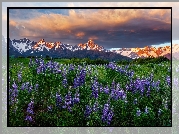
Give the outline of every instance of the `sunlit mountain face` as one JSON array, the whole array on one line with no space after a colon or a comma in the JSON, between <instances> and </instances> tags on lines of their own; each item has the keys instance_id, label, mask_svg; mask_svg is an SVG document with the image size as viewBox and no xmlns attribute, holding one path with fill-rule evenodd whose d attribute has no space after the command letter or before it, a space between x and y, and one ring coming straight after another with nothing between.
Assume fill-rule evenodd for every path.
<instances>
[{"instance_id":1,"label":"sunlit mountain face","mask_svg":"<svg viewBox=\"0 0 179 134\"><path fill-rule=\"evenodd\" d=\"M31 54L41 52L48 52L56 54L60 54L64 51L68 51L66 50L73 52L83 50L89 51L87 50L98 52L110 52L127 57L133 59L140 58L140 57L144 58L151 57L156 57L163 56L169 59L171 59L171 47L169 46L161 47L155 48L157 47L147 46L143 48L124 48L113 50L108 50L106 49L101 45L96 44L93 40L89 40L85 43L84 44L80 43L80 44L74 46L69 44L65 44L59 41L57 42L46 42L45 39L42 39L37 42L33 42L26 38L18 40L14 40L10 41L12 42L11 50L12 49L20 53L23 55L23 53L27 52ZM173 45L174 50L176 50L175 54L173 55L177 55L178 52L179 54L179 45Z\"/></svg>"},{"instance_id":2,"label":"sunlit mountain face","mask_svg":"<svg viewBox=\"0 0 179 134\"><path fill-rule=\"evenodd\" d=\"M18 57L20 56L25 57L37 56L48 57L46 56L57 58L75 58L73 57L80 58L100 59L112 61L121 60L129 60L132 58L115 53L108 51L110 50L103 49L103 47L96 44L91 40L90 40L85 44L86 46L86 48L82 47L79 45L74 45L66 44L59 42L53 42L55 43L50 42L46 42L45 39L42 39L37 42L31 41L29 39L26 38L18 40L13 40L9 39L9 56L13 56Z\"/></svg>"},{"instance_id":3,"label":"sunlit mountain face","mask_svg":"<svg viewBox=\"0 0 179 134\"><path fill-rule=\"evenodd\" d=\"M81 44L77 45L83 49L91 50L95 50L102 51L104 50L104 47L102 46L100 46L94 43L94 41L90 40L86 43L85 44Z\"/></svg>"},{"instance_id":4,"label":"sunlit mountain face","mask_svg":"<svg viewBox=\"0 0 179 134\"><path fill-rule=\"evenodd\" d=\"M163 56L169 59L171 59L171 48L170 46L160 47L158 48L146 46L147 47L141 48L122 48L118 50L114 50L112 51L122 55L127 56L133 59L141 57L145 58L150 57L156 57Z\"/></svg>"},{"instance_id":5,"label":"sunlit mountain face","mask_svg":"<svg viewBox=\"0 0 179 134\"><path fill-rule=\"evenodd\" d=\"M171 47L169 46L156 48L154 47L145 46L147 47L141 48L132 48L132 51L138 53L136 54L140 57L156 57L163 56L170 59L171 57Z\"/></svg>"},{"instance_id":6,"label":"sunlit mountain face","mask_svg":"<svg viewBox=\"0 0 179 134\"><path fill-rule=\"evenodd\" d=\"M61 42L57 42L53 43L51 42L47 42L43 39L42 39L38 42L37 43L37 44L33 46L33 49L38 49L40 47L44 47L45 46L48 50L53 48L57 49L55 48L60 48L60 46Z\"/></svg>"},{"instance_id":7,"label":"sunlit mountain face","mask_svg":"<svg viewBox=\"0 0 179 134\"><path fill-rule=\"evenodd\" d=\"M62 45L62 43L61 42L57 42L51 43L53 42L47 42L43 39L42 39L38 42L37 43L37 44L33 46L33 49L38 49L39 47L43 47L45 46L48 50L54 48L56 49L61 47ZM104 49L104 47L102 46L100 46L95 43L93 42L95 41L89 40L87 43L83 44L77 44L79 45L75 47L79 47L80 50L86 49L89 50L94 50L103 51ZM71 46L71 51L73 47L72 45L66 44L66 46Z\"/></svg>"}]
</instances>

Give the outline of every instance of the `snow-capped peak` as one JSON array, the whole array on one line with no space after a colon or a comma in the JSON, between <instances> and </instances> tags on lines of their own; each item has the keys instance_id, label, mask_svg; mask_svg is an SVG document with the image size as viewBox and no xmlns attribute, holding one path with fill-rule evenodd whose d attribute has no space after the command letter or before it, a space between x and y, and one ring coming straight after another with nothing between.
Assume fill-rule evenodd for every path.
<instances>
[{"instance_id":1,"label":"snow-capped peak","mask_svg":"<svg viewBox=\"0 0 179 134\"><path fill-rule=\"evenodd\" d=\"M81 48L81 50L85 49L90 50L95 50L102 51L105 49L103 47L98 45L93 42L95 41L90 40L86 43L84 44L80 44L77 46Z\"/></svg>"}]
</instances>

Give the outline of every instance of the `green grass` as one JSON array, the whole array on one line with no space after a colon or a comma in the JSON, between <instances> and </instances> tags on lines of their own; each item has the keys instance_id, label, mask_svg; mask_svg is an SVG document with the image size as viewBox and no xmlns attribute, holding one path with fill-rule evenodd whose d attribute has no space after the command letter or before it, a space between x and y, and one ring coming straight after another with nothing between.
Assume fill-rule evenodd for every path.
<instances>
[{"instance_id":1,"label":"green grass","mask_svg":"<svg viewBox=\"0 0 179 134\"><path fill-rule=\"evenodd\" d=\"M98 100L91 96L92 91L91 87L94 80L94 76L98 78L98 82L104 87L109 86L110 88L113 81L120 84L120 88L124 90L126 93L127 98L123 100L123 99L116 100L110 99L110 105L112 108L114 115L111 122L110 126L171 126L171 86L167 85L166 81L166 77L170 75L170 61L165 61L158 64L153 63L141 64L129 64L129 66L126 70L126 65L118 64L123 70L134 71L134 76L130 79L134 81L138 78L148 78L152 73L155 81L160 80L159 91L157 91L156 87L151 87L150 97L145 96L147 95L142 95L138 92L134 93L126 89L126 84L129 84L130 80L129 76L120 73L114 70L105 67L105 65L88 65L92 68L89 70L87 65L81 64L81 68L85 68L87 71L86 73L85 84L76 89L72 88L74 80L81 69L78 68L78 65L73 65L76 67L71 71L67 71L66 77L68 84L66 88L62 84L63 77L62 73L58 74L54 74L49 72L44 74L37 74L36 70L36 66L29 68L29 58L15 58L9 60L10 64L10 88L12 88L12 85L15 81L18 86L18 97L17 95L18 102L13 105L9 105L10 110L9 115L9 125L12 126L107 126L109 125L101 120L103 107L108 101L110 95L99 91ZM66 109L59 109L56 105L56 92L58 92L62 95L63 99L70 89L72 93L72 98L79 88L80 98L80 103L76 104L72 107L72 112L70 112ZM99 102L99 111L92 113L88 119L83 115L87 104L88 105L93 106L95 102ZM29 122L24 120L27 114L26 110L32 98L34 101L34 115L32 115L33 122ZM67 59L55 59L55 61L62 65L58 68L63 72L65 67L68 70L71 60ZM21 90L22 84L28 82L33 86L31 93L27 91L29 89ZM20 70L22 70L22 81L18 83L18 77L17 75ZM146 106L150 108L149 114L145 114L144 111ZM137 109L140 109L142 113L139 117L136 114ZM47 106L52 106L52 112L48 111ZM39 88L36 90L34 90L35 84L39 84ZM158 115L159 107L162 111L161 115ZM138 103L134 105L134 101L137 97ZM166 109L164 102L166 102L168 106ZM16 112L13 112L16 107ZM49 60L45 60L46 63Z\"/></svg>"}]
</instances>

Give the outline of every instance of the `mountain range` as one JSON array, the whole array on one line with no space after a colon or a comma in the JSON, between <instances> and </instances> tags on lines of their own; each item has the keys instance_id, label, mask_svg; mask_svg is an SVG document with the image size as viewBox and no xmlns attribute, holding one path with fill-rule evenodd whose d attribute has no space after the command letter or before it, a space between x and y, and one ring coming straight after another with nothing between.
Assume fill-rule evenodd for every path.
<instances>
[{"instance_id":1,"label":"mountain range","mask_svg":"<svg viewBox=\"0 0 179 134\"><path fill-rule=\"evenodd\" d=\"M147 46L143 48L124 48L117 50L113 50L113 52L120 54L124 56L125 56L129 57L133 59L137 58L141 57L139 58L155 57L163 56L169 59L171 59L171 48L170 46L160 47L158 48Z\"/></svg>"},{"instance_id":2,"label":"mountain range","mask_svg":"<svg viewBox=\"0 0 179 134\"><path fill-rule=\"evenodd\" d=\"M123 60L131 60L131 58L115 53L112 52L103 48L103 47L96 44L91 40L90 40L85 44L81 44L73 46L74 45L64 44L60 42L56 42L52 43L53 42L47 42L43 39L42 39L38 42L30 41L29 39L25 38L24 39L16 40L15 39L13 40L9 39L9 56L13 56L12 55L16 57L21 56L25 57L30 56L40 56L45 57L47 56L57 58L75 58L73 57L80 58L99 59L110 60L108 61Z\"/></svg>"},{"instance_id":3,"label":"mountain range","mask_svg":"<svg viewBox=\"0 0 179 134\"><path fill-rule=\"evenodd\" d=\"M38 42L30 41L29 39L25 38L23 39L17 40L13 40L9 39L9 55L20 56L26 57L29 56L41 56L45 57L47 56L51 57L66 58L74 58L72 57L81 58L100 59L104 59L112 61L115 60L120 60L124 59L126 60L135 59L140 57L142 58L163 56L169 58L167 59L171 59L171 47L169 46L161 47L157 48L149 46L147 46L143 48L123 48L115 50L110 50L104 49L104 47L93 42L95 41L89 40L87 43L75 45L75 46L69 44L65 44L61 42L57 42L51 43L53 42L47 42L43 39L39 40ZM172 45L172 46L173 54L172 52L173 57L179 59L179 45L175 44L176 45ZM6 44L5 39L2 35L2 44ZM5 49L6 47L7 45L5 45Z\"/></svg>"}]
</instances>

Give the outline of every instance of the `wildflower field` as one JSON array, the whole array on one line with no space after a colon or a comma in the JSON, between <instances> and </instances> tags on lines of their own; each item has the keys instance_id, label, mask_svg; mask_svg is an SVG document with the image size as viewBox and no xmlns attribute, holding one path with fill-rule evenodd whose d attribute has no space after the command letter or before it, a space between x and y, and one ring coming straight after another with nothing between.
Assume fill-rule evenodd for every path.
<instances>
[{"instance_id":1,"label":"wildflower field","mask_svg":"<svg viewBox=\"0 0 179 134\"><path fill-rule=\"evenodd\" d=\"M113 62L110 62L106 64L88 64L84 62L77 65L69 62L66 64L59 61L61 60L48 60L41 58L21 58L23 59L15 58L9 58L9 84L8 105L9 109L8 114L8 122L9 126L171 126L172 122L172 100L171 95L172 91L171 86L171 61L165 61L158 63L149 62L145 64L140 64L136 63L130 64L121 64Z\"/></svg>"}]
</instances>

